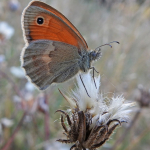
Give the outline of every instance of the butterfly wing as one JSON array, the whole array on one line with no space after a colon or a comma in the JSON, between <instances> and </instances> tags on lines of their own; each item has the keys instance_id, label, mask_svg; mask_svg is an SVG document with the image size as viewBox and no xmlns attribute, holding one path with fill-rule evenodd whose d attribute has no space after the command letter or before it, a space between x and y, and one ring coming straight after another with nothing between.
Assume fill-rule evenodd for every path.
<instances>
[{"instance_id":1,"label":"butterfly wing","mask_svg":"<svg viewBox=\"0 0 150 150\"><path fill-rule=\"evenodd\" d=\"M81 38L83 43L84 43L84 46L85 44L88 49L88 46L85 40L80 33L72 23L62 14L58 11L52 7L42 2L38 1L34 1L32 2L31 2L30 6L35 6L40 7L47 10L52 13L54 14L63 20L76 34Z\"/></svg>"},{"instance_id":2,"label":"butterfly wing","mask_svg":"<svg viewBox=\"0 0 150 150\"><path fill-rule=\"evenodd\" d=\"M36 1L34 1L30 3L24 11L22 16L22 26L26 42L29 43L32 41L42 39L50 40L54 41L58 41L70 44L75 46L79 48L78 50L82 49L80 48L87 50L87 45L84 39L77 29L59 12L53 8L46 4L42 2ZM42 24L40 24L38 23L38 19L42 19Z\"/></svg>"},{"instance_id":3,"label":"butterfly wing","mask_svg":"<svg viewBox=\"0 0 150 150\"><path fill-rule=\"evenodd\" d=\"M56 41L44 40L38 40L31 42L28 47L25 48L22 53L22 66L25 70L27 75L33 84L34 83L41 90L45 90L48 86L54 82L59 83L63 82L69 79L79 72L79 68L78 61L80 58L77 47L69 44Z\"/></svg>"},{"instance_id":4,"label":"butterfly wing","mask_svg":"<svg viewBox=\"0 0 150 150\"><path fill-rule=\"evenodd\" d=\"M78 62L80 61L81 57L78 52L82 50L87 50L87 45L84 39L74 26L60 13L56 10L48 5L42 2L36 1L32 1L25 9L22 16L22 26L24 35L26 42L26 46L23 51L21 57L22 62L22 66L25 70L27 75L32 82L42 90L46 89L48 86L54 82L58 83L66 81L72 77L80 70Z\"/></svg>"}]
</instances>

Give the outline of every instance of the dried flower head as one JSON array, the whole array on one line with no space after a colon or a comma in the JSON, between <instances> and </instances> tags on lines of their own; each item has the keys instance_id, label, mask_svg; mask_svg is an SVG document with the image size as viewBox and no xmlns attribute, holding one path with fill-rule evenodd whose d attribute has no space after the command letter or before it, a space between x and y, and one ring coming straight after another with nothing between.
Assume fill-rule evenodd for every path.
<instances>
[{"instance_id":1,"label":"dried flower head","mask_svg":"<svg viewBox=\"0 0 150 150\"><path fill-rule=\"evenodd\" d=\"M62 94L68 102L70 104L70 108L67 114L67 112L60 110L56 111L61 113L61 124L64 130L64 134L66 135L67 139L62 139L56 140L63 143L74 143L72 147L69 149L82 150L87 150L85 149L93 150L101 146L108 140L110 136L118 125L121 125L122 122L127 122L129 118L129 114L131 111L129 108L133 106L133 103L125 103L125 99L121 96L113 97L111 98L103 97L103 95L99 93L100 81L100 76L96 77L95 78L96 87L91 76L90 73L82 75L82 77L83 81L88 92L90 96L90 98L87 94L79 77L77 77L77 80L78 86L74 92L73 90L71 95L67 96L62 93ZM68 127L66 125L64 121L65 117L67 119Z\"/></svg>"},{"instance_id":2,"label":"dried flower head","mask_svg":"<svg viewBox=\"0 0 150 150\"><path fill-rule=\"evenodd\" d=\"M141 85L138 86L138 91L136 93L136 97L135 98L136 100L139 104L141 108L144 107L148 107L146 108L150 107L150 89L147 89L145 88Z\"/></svg>"}]
</instances>

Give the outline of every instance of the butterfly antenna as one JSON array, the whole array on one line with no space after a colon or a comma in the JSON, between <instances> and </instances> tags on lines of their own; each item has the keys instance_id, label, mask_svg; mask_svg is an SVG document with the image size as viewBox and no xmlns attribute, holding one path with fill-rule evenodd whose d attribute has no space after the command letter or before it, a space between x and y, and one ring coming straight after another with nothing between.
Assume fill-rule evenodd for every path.
<instances>
[{"instance_id":1,"label":"butterfly antenna","mask_svg":"<svg viewBox=\"0 0 150 150\"><path fill-rule=\"evenodd\" d=\"M107 43L97 47L95 50L99 49L97 50L100 51L100 47L107 45L111 47L112 49L112 45L109 43L114 43L121 44L117 41L114 41Z\"/></svg>"},{"instance_id":2,"label":"butterfly antenna","mask_svg":"<svg viewBox=\"0 0 150 150\"><path fill-rule=\"evenodd\" d=\"M83 85L88 96L91 98L88 93L84 83L82 79L80 74L79 74L81 81Z\"/></svg>"}]
</instances>

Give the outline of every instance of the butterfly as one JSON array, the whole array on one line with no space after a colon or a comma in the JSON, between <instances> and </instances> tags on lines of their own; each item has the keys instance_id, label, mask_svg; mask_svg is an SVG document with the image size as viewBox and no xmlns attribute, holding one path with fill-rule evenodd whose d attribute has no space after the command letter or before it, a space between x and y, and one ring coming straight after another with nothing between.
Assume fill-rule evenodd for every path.
<instances>
[{"instance_id":1,"label":"butterfly","mask_svg":"<svg viewBox=\"0 0 150 150\"><path fill-rule=\"evenodd\" d=\"M25 71L27 76L33 84L34 83L40 90L44 90L53 83L61 83L73 77L80 72L86 72L92 68L94 73L94 67L91 67L91 62L100 58L102 52L98 49L92 50L88 50L88 46L85 40L80 33L75 27L65 16L55 9L45 3L38 1L32 1L24 10L22 14L22 28L25 41L26 44L22 51L21 58L21 64Z\"/></svg>"}]
</instances>

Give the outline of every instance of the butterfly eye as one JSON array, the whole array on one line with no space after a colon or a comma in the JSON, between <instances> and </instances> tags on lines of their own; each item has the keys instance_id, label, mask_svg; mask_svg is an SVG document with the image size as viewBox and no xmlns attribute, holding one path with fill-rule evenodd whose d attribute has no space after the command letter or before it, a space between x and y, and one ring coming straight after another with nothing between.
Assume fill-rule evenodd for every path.
<instances>
[{"instance_id":1,"label":"butterfly eye","mask_svg":"<svg viewBox=\"0 0 150 150\"><path fill-rule=\"evenodd\" d=\"M95 58L97 54L94 50L91 54L93 58Z\"/></svg>"},{"instance_id":2,"label":"butterfly eye","mask_svg":"<svg viewBox=\"0 0 150 150\"><path fill-rule=\"evenodd\" d=\"M37 23L40 25L42 25L44 23L44 19L42 17L38 17L37 19Z\"/></svg>"}]
</instances>

